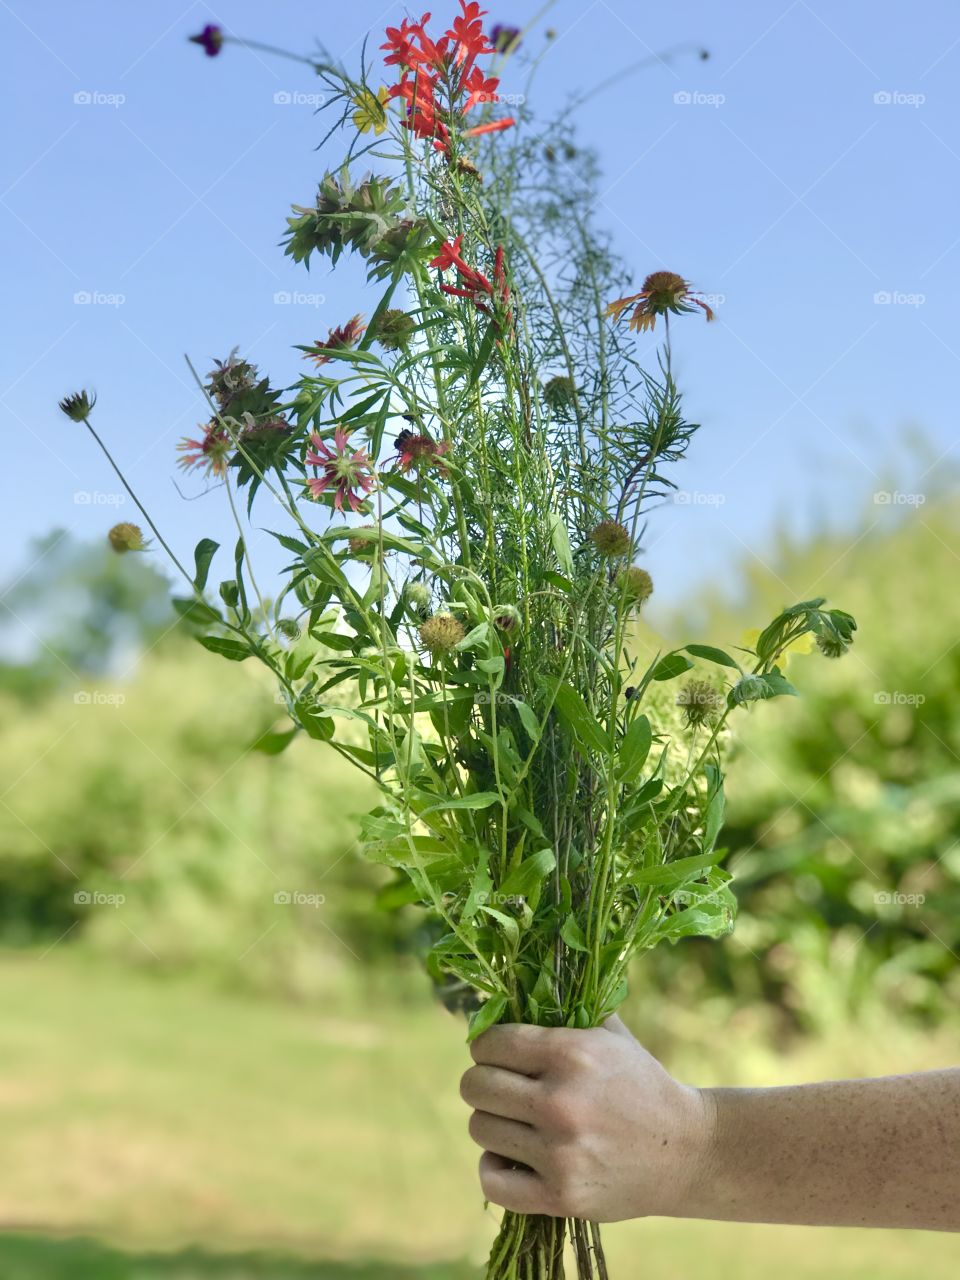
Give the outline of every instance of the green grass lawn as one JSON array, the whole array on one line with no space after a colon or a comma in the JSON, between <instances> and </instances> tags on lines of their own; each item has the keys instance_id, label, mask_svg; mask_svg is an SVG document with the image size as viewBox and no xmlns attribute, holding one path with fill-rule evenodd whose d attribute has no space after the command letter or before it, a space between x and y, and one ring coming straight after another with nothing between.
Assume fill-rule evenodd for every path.
<instances>
[{"instance_id":1,"label":"green grass lawn","mask_svg":"<svg viewBox=\"0 0 960 1280\"><path fill-rule=\"evenodd\" d=\"M0 1228L1 1280L207 1280L374 1280L459 1280L476 1275L494 1227L493 1214L483 1210L456 1080L467 1061L462 1025L427 1003L388 1003L382 995L359 1012L344 999L336 1007L279 1005L218 992L195 981L165 980L91 959L81 951L61 946L45 956L23 954L0 957ZM724 1280L775 1272L778 1280L825 1276L877 1280L954 1277L960 1268L960 1238L921 1233L791 1229L653 1220L610 1227L606 1233L615 1280L703 1275ZM807 1058L797 1078L837 1071ZM790 1063L780 1063L780 1078L790 1078Z\"/></svg>"}]
</instances>

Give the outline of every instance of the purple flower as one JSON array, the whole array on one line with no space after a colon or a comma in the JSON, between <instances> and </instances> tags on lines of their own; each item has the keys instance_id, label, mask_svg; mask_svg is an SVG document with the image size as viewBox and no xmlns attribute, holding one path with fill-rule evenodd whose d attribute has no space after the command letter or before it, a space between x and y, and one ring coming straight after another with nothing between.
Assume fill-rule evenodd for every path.
<instances>
[{"instance_id":1,"label":"purple flower","mask_svg":"<svg viewBox=\"0 0 960 1280\"><path fill-rule=\"evenodd\" d=\"M225 41L221 27L215 24L207 24L199 34L189 37L190 41L198 44L203 48L206 55L210 57L218 56Z\"/></svg>"},{"instance_id":2,"label":"purple flower","mask_svg":"<svg viewBox=\"0 0 960 1280\"><path fill-rule=\"evenodd\" d=\"M501 53L514 52L519 45L521 32L520 28L501 24L495 24L490 31L489 38L496 50Z\"/></svg>"}]
</instances>

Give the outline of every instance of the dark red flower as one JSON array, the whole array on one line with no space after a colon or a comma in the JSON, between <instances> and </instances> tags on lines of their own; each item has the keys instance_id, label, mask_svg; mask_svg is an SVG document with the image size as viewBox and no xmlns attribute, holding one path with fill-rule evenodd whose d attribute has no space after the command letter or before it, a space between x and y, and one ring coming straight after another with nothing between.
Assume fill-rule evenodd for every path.
<instances>
[{"instance_id":1,"label":"dark red flower","mask_svg":"<svg viewBox=\"0 0 960 1280\"><path fill-rule=\"evenodd\" d=\"M305 352L305 358L312 358L318 366L330 362L331 358L329 352L351 347L355 345L365 331L362 315L357 314L344 324L331 329L326 340L318 340L313 351Z\"/></svg>"},{"instance_id":2,"label":"dark red flower","mask_svg":"<svg viewBox=\"0 0 960 1280\"><path fill-rule=\"evenodd\" d=\"M447 469L442 460L444 454L448 453L449 445L445 442L436 442L429 436L415 433L407 429L399 433L395 441L397 452L397 467L402 473L414 469L420 470L432 466L436 467L441 475L447 475Z\"/></svg>"},{"instance_id":3,"label":"dark red flower","mask_svg":"<svg viewBox=\"0 0 960 1280\"><path fill-rule=\"evenodd\" d=\"M224 41L224 37L221 27L215 24L207 24L199 34L189 37L190 42L196 43L202 47L206 55L210 57L217 56L221 51Z\"/></svg>"}]
</instances>

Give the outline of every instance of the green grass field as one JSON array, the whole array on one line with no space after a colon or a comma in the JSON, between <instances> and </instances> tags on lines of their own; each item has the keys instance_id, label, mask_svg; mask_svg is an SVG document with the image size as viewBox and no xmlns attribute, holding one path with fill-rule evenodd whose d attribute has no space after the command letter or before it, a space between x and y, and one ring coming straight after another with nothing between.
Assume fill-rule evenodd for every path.
<instances>
[{"instance_id":1,"label":"green grass field","mask_svg":"<svg viewBox=\"0 0 960 1280\"><path fill-rule=\"evenodd\" d=\"M481 1203L457 1080L467 1060L461 1024L424 1002L388 1003L382 995L359 1014L349 1004L286 1006L216 991L193 980L171 980L109 966L65 945L45 955L9 954L0 959L0 1273L3 1280L300 1280L459 1280L476 1275L495 1223ZM960 1268L960 1238L923 1233L808 1230L651 1220L608 1228L608 1248L616 1280L704 1275L724 1280L776 1272L778 1280L825 1276L877 1280L953 1277ZM808 1056L800 1060L751 1067L786 1080L837 1071ZM922 1064L935 1065L946 1052L941 1043Z\"/></svg>"}]
</instances>

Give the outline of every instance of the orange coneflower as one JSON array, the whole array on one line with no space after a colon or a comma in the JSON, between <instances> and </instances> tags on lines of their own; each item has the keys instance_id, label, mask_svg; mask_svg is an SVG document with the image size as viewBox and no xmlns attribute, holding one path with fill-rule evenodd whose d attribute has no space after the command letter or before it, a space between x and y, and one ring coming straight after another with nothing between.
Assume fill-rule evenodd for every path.
<instances>
[{"instance_id":1,"label":"orange coneflower","mask_svg":"<svg viewBox=\"0 0 960 1280\"><path fill-rule=\"evenodd\" d=\"M678 315L692 313L695 305L703 310L708 321L714 320L714 312L701 296L691 290L690 282L675 273L666 271L657 271L647 275L640 292L617 300L608 305L605 315L619 319L627 309L634 307L628 326L639 332L654 328L657 316L672 313Z\"/></svg>"}]
</instances>

